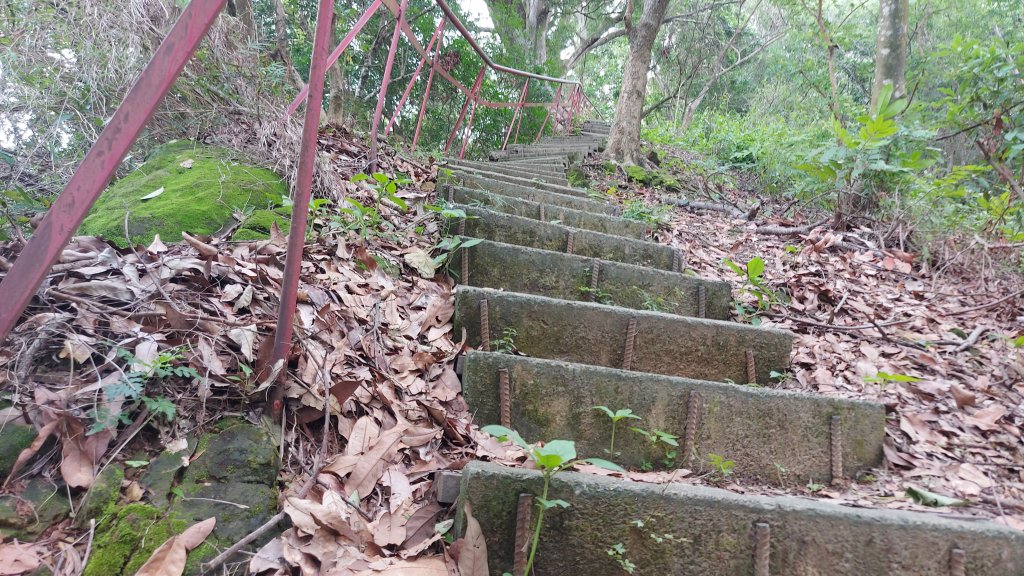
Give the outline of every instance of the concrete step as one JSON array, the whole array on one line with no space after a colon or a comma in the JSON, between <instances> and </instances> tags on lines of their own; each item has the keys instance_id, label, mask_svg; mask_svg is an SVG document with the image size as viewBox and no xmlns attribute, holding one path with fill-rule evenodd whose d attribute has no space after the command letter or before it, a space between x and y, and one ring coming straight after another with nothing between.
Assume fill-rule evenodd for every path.
<instances>
[{"instance_id":1,"label":"concrete step","mask_svg":"<svg viewBox=\"0 0 1024 576\"><path fill-rule=\"evenodd\" d=\"M473 167L486 170L497 171L498 169L519 171L525 174L532 174L565 178L568 167L560 164L551 164L547 165L530 163L515 163L517 164L461 160L452 160L447 162L452 165Z\"/></svg>"},{"instance_id":2,"label":"concrete step","mask_svg":"<svg viewBox=\"0 0 1024 576\"><path fill-rule=\"evenodd\" d=\"M550 156L548 157L540 157L525 159L511 159L507 158L503 160L491 161L487 163L499 163L503 165L507 164L512 165L526 165L549 166L558 166L564 168L567 166L567 158L564 156Z\"/></svg>"},{"instance_id":3,"label":"concrete step","mask_svg":"<svg viewBox=\"0 0 1024 576\"><path fill-rule=\"evenodd\" d=\"M462 169L475 170L485 170L492 173L533 180L538 180L554 185L566 187L570 186L565 173L565 169L551 170L538 169L534 167L524 166L503 166L496 163L479 163L462 161L448 162L448 168L454 170Z\"/></svg>"},{"instance_id":4,"label":"concrete step","mask_svg":"<svg viewBox=\"0 0 1024 576\"><path fill-rule=\"evenodd\" d=\"M709 471L711 453L735 462L733 482L796 487L812 482L826 484L833 480L833 464L842 478L856 478L859 472L882 464L886 414L882 404L647 374L505 354L473 351L465 358L462 371L463 393L479 426L501 423L502 386L507 384L509 413L507 424L530 442L572 438L581 457L609 458L610 428L609 418L591 407L602 404L613 410L629 408L643 420L632 420L617 428L615 451L621 453L609 459L634 470L649 462L664 470L665 450L655 447L641 435L627 429L627 425L674 434L679 438L672 466L703 473Z\"/></svg>"},{"instance_id":5,"label":"concrete step","mask_svg":"<svg viewBox=\"0 0 1024 576\"><path fill-rule=\"evenodd\" d=\"M743 495L701 486L640 484L596 475L567 472L556 474L547 499L562 499L570 506L546 511L534 570L538 576L585 574L589 576L619 576L624 570L607 551L619 543L626 548L623 557L636 564L635 576L730 576L743 575L822 576L937 576L942 575L1007 576L1024 574L1024 533L988 522L957 521L923 513L863 509L798 498ZM461 502L470 504L485 536L491 575L498 575L512 567L516 548L517 518L521 494L540 495L543 482L539 472L474 461L463 469ZM464 521L461 509L456 524L461 531Z\"/></svg>"},{"instance_id":6,"label":"concrete step","mask_svg":"<svg viewBox=\"0 0 1024 576\"><path fill-rule=\"evenodd\" d=\"M592 303L575 302L468 286L458 286L455 295L455 335L465 328L468 336L467 344L485 351L491 349L491 341L503 338L506 329L515 330L514 346L523 354L533 357L719 382L770 384L772 372L783 372L788 369L793 336L789 332L715 320L691 318L655 312L634 310Z\"/></svg>"},{"instance_id":7,"label":"concrete step","mask_svg":"<svg viewBox=\"0 0 1024 576\"><path fill-rule=\"evenodd\" d=\"M679 270L681 266L681 255L665 245L569 227L561 224L553 224L476 207L466 207L465 211L469 217L464 224L449 223L449 233L454 233L457 225L461 235L552 251L571 253L586 257L651 267L663 270Z\"/></svg>"},{"instance_id":8,"label":"concrete step","mask_svg":"<svg viewBox=\"0 0 1024 576\"><path fill-rule=\"evenodd\" d=\"M481 176L491 179L518 185L524 187L548 191L568 195L580 197L585 197L589 194L587 190L576 188L569 186L561 186L526 177L519 177L474 167L455 167L452 169L455 176L466 174Z\"/></svg>"},{"instance_id":9,"label":"concrete step","mask_svg":"<svg viewBox=\"0 0 1024 576\"><path fill-rule=\"evenodd\" d=\"M616 215L619 211L617 207L592 199L538 190L481 177L461 175L459 179L465 184L464 186L445 184L446 190L463 188L470 189L478 189L506 196L511 196L548 205L565 207L597 214Z\"/></svg>"},{"instance_id":10,"label":"concrete step","mask_svg":"<svg viewBox=\"0 0 1024 576\"><path fill-rule=\"evenodd\" d=\"M453 190L451 197L454 202L469 207L481 207L495 211L533 219L543 222L553 222L583 230L589 230L627 238L644 239L648 230L646 224L638 221L624 219L619 217L582 211L525 200L514 196L507 196L481 191L475 191L462 188Z\"/></svg>"},{"instance_id":11,"label":"concrete step","mask_svg":"<svg viewBox=\"0 0 1024 576\"><path fill-rule=\"evenodd\" d=\"M458 274L460 284L576 301L591 301L639 310L652 310L679 315L727 320L731 307L731 286L724 282L707 280L683 274L562 253L488 241L484 241L470 248L457 250L452 257L450 270Z\"/></svg>"}]
</instances>

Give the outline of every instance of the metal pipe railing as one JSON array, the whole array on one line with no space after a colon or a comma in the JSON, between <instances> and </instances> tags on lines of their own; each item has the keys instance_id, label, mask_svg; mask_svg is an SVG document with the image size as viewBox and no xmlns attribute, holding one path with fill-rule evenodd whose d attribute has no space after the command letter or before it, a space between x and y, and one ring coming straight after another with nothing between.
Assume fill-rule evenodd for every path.
<instances>
[{"instance_id":1,"label":"metal pipe railing","mask_svg":"<svg viewBox=\"0 0 1024 576\"><path fill-rule=\"evenodd\" d=\"M424 49L404 17L407 0L373 0L334 50L329 52L329 39L333 16L333 0L320 0L309 73L309 82L285 109L285 115L292 115L304 101L317 104L306 107L294 194L294 200L277 325L272 338L271 371L280 377L290 348L312 184L325 74L383 5L396 16L396 25L371 130L371 163L376 159L377 137L399 36L404 35L421 58L420 66L429 61L431 66L413 142L415 148L435 73L446 79L466 96L466 102L444 149L449 150L468 110L469 115L459 155L464 156L477 107L515 109L512 119L518 141L524 107L547 107L547 114L538 139L553 114L555 123L565 111L570 121L584 101L590 103L579 81L523 71L493 62L444 0L434 0L444 15L428 49ZM49 211L0 284L0 342L6 339L49 271L137 138L213 24L228 0L191 0ZM438 63L441 32L447 19L484 62L471 89L464 86ZM516 102L492 102L480 99L481 86L487 69L527 79ZM525 102L530 80L558 83L553 102ZM279 387L274 387L269 397L273 414L279 417L282 406ZM414 76L384 134L390 129L416 80ZM572 86L567 110L563 111L563 87Z\"/></svg>"}]
</instances>

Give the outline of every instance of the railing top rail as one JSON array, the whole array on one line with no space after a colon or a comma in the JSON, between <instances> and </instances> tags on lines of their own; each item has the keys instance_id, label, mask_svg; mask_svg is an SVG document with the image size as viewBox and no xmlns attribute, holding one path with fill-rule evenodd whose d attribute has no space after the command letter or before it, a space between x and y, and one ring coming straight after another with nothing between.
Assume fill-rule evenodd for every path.
<instances>
[{"instance_id":1,"label":"railing top rail","mask_svg":"<svg viewBox=\"0 0 1024 576\"><path fill-rule=\"evenodd\" d=\"M507 73L518 76L536 79L538 80L563 84L570 84L581 85L579 81L570 79L553 77L521 70L509 67L493 62L490 58L474 40L471 34L458 17L452 10L445 0L435 0L435 2L477 54L482 58L487 66L494 70Z\"/></svg>"}]
</instances>

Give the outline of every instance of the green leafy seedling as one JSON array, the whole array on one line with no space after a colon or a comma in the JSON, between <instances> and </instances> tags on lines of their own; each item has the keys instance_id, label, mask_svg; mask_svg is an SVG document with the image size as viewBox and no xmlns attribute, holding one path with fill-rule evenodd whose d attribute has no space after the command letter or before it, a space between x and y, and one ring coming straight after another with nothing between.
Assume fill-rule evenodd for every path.
<instances>
[{"instance_id":1,"label":"green leafy seedling","mask_svg":"<svg viewBox=\"0 0 1024 576\"><path fill-rule=\"evenodd\" d=\"M564 500L548 498L552 478L558 473L581 463L588 463L602 468L619 472L625 472L625 470L612 462L598 458L578 459L574 442L567 440L552 440L544 444L529 445L515 430L499 425L491 425L481 428L482 431L495 437L502 442L510 441L525 450L543 476L542 493L534 498L537 510L534 520L533 533L526 565L522 576L529 576L535 559L545 511L555 507L567 508L571 505Z\"/></svg>"},{"instance_id":2,"label":"green leafy seedling","mask_svg":"<svg viewBox=\"0 0 1024 576\"><path fill-rule=\"evenodd\" d=\"M618 424L621 420L628 419L640 420L641 418L633 413L631 409L625 409L613 410L605 406L595 406L591 408L603 413L611 420L611 435L609 448L606 452L612 456L616 455L614 450L616 430Z\"/></svg>"}]
</instances>

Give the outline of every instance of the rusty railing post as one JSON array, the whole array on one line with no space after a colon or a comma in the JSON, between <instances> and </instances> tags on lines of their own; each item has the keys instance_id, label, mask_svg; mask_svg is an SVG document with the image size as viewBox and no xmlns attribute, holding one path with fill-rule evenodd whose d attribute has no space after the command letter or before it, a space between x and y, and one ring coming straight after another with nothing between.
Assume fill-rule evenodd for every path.
<instances>
[{"instance_id":1,"label":"rusty railing post","mask_svg":"<svg viewBox=\"0 0 1024 576\"><path fill-rule=\"evenodd\" d=\"M384 136L386 139L393 125L396 121L414 86L421 72L424 65L428 59L432 59L431 52L447 21L444 17L442 17L426 49L426 55L422 57L394 111L394 112L384 131Z\"/></svg>"},{"instance_id":2,"label":"rusty railing post","mask_svg":"<svg viewBox=\"0 0 1024 576\"><path fill-rule=\"evenodd\" d=\"M485 63L481 68L471 90L467 96L466 101L453 127L444 149L446 155L449 151L466 113L468 108L474 99L478 91L487 67Z\"/></svg>"},{"instance_id":3,"label":"rusty railing post","mask_svg":"<svg viewBox=\"0 0 1024 576\"><path fill-rule=\"evenodd\" d=\"M476 86L474 91L471 96L473 101L463 138L463 142L460 150L459 159L464 159L466 148L470 137L473 121L475 117L475 112L478 106L480 92L482 88L482 83L478 86ZM481 68L481 73L485 73L486 69L486 65Z\"/></svg>"},{"instance_id":4,"label":"rusty railing post","mask_svg":"<svg viewBox=\"0 0 1024 576\"><path fill-rule=\"evenodd\" d=\"M378 156L378 131L389 86L395 57L402 26L405 22L405 14L408 0L402 0L396 19L395 28L393 33L377 103L372 122L370 135L369 168L371 172L376 172Z\"/></svg>"},{"instance_id":5,"label":"rusty railing post","mask_svg":"<svg viewBox=\"0 0 1024 576\"><path fill-rule=\"evenodd\" d=\"M305 113L288 242L288 248L282 282L281 297L270 365L275 366L279 362L286 363L293 332L293 318L296 307L299 280L302 264L318 136L324 86L334 5L333 0L320 0L308 79L308 102ZM279 420L283 406L281 385L276 382L270 392L272 414ZM288 370L281 369L278 376L281 380Z\"/></svg>"},{"instance_id":6,"label":"rusty railing post","mask_svg":"<svg viewBox=\"0 0 1024 576\"><path fill-rule=\"evenodd\" d=\"M516 127L517 119L519 119L522 112L522 108L526 97L530 81L528 77L525 82L516 106L505 138L503 143L502 150L506 149L514 127Z\"/></svg>"},{"instance_id":7,"label":"rusty railing post","mask_svg":"<svg viewBox=\"0 0 1024 576\"><path fill-rule=\"evenodd\" d=\"M139 134L171 87L228 0L204 0L190 2L134 84L55 202L50 207L36 231L0 284L0 342L6 338L47 274L137 138Z\"/></svg>"},{"instance_id":8,"label":"rusty railing post","mask_svg":"<svg viewBox=\"0 0 1024 576\"><path fill-rule=\"evenodd\" d=\"M548 108L547 113L534 141L535 145L541 137L549 119L552 115L552 111L554 108L556 121L557 121L557 112L560 100L561 93L563 85L559 85L554 96L551 104Z\"/></svg>"},{"instance_id":9,"label":"rusty railing post","mask_svg":"<svg viewBox=\"0 0 1024 576\"><path fill-rule=\"evenodd\" d=\"M422 122L424 117L431 89L435 71L438 66L438 55L440 52L442 37L438 42L434 52L426 86L419 110L417 122L411 149L414 151L416 150L421 129Z\"/></svg>"}]
</instances>

